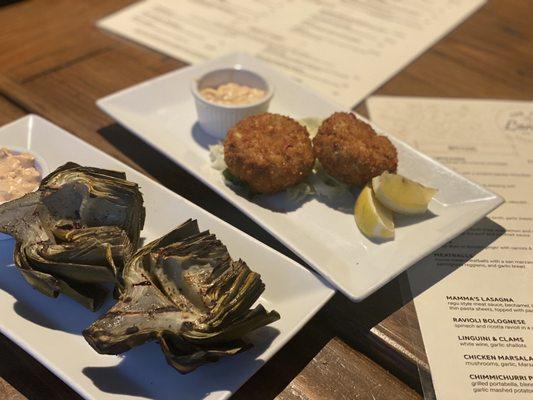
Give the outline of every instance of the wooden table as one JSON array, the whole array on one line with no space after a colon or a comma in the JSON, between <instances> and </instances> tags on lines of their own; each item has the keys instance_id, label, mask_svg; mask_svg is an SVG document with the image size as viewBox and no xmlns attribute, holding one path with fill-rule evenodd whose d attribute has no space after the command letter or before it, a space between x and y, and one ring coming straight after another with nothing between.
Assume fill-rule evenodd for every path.
<instances>
[{"instance_id":1,"label":"wooden table","mask_svg":"<svg viewBox=\"0 0 533 400\"><path fill-rule=\"evenodd\" d=\"M18 1L0 8L0 125L32 112L37 113L108 153L159 181L169 188L276 249L296 259L287 249L238 211L173 163L145 145L96 108L95 99L186 64L99 30L93 25L96 20L129 4L130 0L54 1ZM235 399L271 399L276 397L283 400L330 399L421 399L421 391L417 363L424 372L427 365L414 310L408 296L402 296L406 278L401 276L361 303L353 304L339 293L268 363L236 393ZM463 24L378 90L379 94L452 97L478 97L531 100L533 93L533 53L530 48L533 37L533 0L492 0ZM0 335L0 399L79 399L78 395L36 361L6 338ZM357 110L364 113L364 106Z\"/></svg>"}]
</instances>

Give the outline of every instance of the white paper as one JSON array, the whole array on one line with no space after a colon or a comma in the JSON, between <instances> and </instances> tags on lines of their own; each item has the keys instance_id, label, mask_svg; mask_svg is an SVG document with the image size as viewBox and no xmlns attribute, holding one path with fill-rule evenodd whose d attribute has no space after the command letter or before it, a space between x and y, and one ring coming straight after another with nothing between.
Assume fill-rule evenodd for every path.
<instances>
[{"instance_id":1,"label":"white paper","mask_svg":"<svg viewBox=\"0 0 533 400\"><path fill-rule=\"evenodd\" d=\"M354 0L350 2L335 0L145 0L98 21L99 26L169 55L190 62L195 63L237 51L246 51L278 67L297 80L317 90L347 108L358 103L481 5L485 0Z\"/></svg>"},{"instance_id":2,"label":"white paper","mask_svg":"<svg viewBox=\"0 0 533 400\"><path fill-rule=\"evenodd\" d=\"M372 97L367 102L371 119L384 129L466 176L503 196L507 202L464 234L409 270L408 275L412 291L418 295L414 301L431 370L436 395L438 400L475 399L519 400L533 398L533 140L533 102L496 101L389 97Z\"/></svg>"}]
</instances>

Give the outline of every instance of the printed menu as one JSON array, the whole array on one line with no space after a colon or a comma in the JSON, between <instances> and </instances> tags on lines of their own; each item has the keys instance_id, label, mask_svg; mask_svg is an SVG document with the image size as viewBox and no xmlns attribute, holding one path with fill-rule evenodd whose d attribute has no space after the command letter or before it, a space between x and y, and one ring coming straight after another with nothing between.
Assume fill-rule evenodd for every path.
<instances>
[{"instance_id":1,"label":"printed menu","mask_svg":"<svg viewBox=\"0 0 533 400\"><path fill-rule=\"evenodd\" d=\"M185 61L196 63L237 51L245 51L279 68L295 79L319 91L345 107L350 107L359 102L483 4L486 0L355 0L351 1L331 0L196 0L144 0L98 21L98 26Z\"/></svg>"},{"instance_id":2,"label":"printed menu","mask_svg":"<svg viewBox=\"0 0 533 400\"><path fill-rule=\"evenodd\" d=\"M481 399L533 399L533 169L533 102L385 97L371 97L367 103L371 119L379 126L467 177L503 196L506 202L478 224L410 269L408 276L432 375L433 385L437 399Z\"/></svg>"}]
</instances>

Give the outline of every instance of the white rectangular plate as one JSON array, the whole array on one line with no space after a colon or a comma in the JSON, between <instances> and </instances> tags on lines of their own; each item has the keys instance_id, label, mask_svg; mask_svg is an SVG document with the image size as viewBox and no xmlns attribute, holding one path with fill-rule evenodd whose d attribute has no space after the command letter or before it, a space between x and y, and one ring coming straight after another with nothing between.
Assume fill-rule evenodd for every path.
<instances>
[{"instance_id":1,"label":"white rectangular plate","mask_svg":"<svg viewBox=\"0 0 533 400\"><path fill-rule=\"evenodd\" d=\"M282 315L280 320L253 333L249 338L255 345L251 350L202 367L187 375L182 375L167 365L158 345L154 343L140 346L121 356L99 355L87 344L80 333L104 312L92 313L65 296L54 299L44 296L30 287L15 268L5 266L12 263L13 240L0 240L0 331L28 352L87 399L109 400L114 399L184 399L224 399L230 396L299 330L333 294L333 290L322 283L320 279L300 265L245 234L120 162L92 147L38 116L28 116L0 128L0 146L24 148L40 156L50 171L70 160L85 165L125 171L129 180L139 183L144 196L147 217L142 236L149 240L161 236L189 218L197 219L201 229L208 229L226 244L232 256L246 261L252 269L260 273L266 285L266 290L259 300L268 309L275 309ZM104 309L112 304L110 299Z\"/></svg>"},{"instance_id":2,"label":"white rectangular plate","mask_svg":"<svg viewBox=\"0 0 533 400\"><path fill-rule=\"evenodd\" d=\"M236 206L270 232L354 301L360 301L416 262L458 235L499 205L503 200L497 195L477 185L389 135L399 152L399 173L429 186L438 187L439 193L429 207L436 216L430 219L410 218L398 218L395 241L377 244L364 237L357 228L351 212L342 212L315 199L294 208L283 193L254 201L238 195L225 185L220 172L211 168L207 146L216 142L201 131L196 123L196 114L190 88L192 80L209 70L239 65L264 75L273 83L276 91L269 111L290 116L297 119L307 117L326 117L342 108L293 81L254 58L245 54L234 54L196 66L187 67L147 81L99 100L97 104L110 115L144 140L176 162ZM340 205L349 210L353 208L354 198Z\"/></svg>"}]
</instances>

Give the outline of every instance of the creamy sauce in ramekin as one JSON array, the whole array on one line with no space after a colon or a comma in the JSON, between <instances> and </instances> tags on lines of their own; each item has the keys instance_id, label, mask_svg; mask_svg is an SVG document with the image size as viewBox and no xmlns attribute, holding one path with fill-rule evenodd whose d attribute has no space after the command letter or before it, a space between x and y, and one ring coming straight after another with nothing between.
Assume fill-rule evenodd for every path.
<instances>
[{"instance_id":1,"label":"creamy sauce in ramekin","mask_svg":"<svg viewBox=\"0 0 533 400\"><path fill-rule=\"evenodd\" d=\"M13 152L6 148L0 148L0 203L18 198L37 189L41 180L41 173L37 169L35 163L35 158L32 154L25 152Z\"/></svg>"},{"instance_id":2,"label":"creamy sauce in ramekin","mask_svg":"<svg viewBox=\"0 0 533 400\"><path fill-rule=\"evenodd\" d=\"M201 96L208 101L220 104L239 105L255 103L266 96L266 92L264 90L244 85L240 85L232 81L214 88L208 87L201 90L200 91Z\"/></svg>"}]
</instances>

